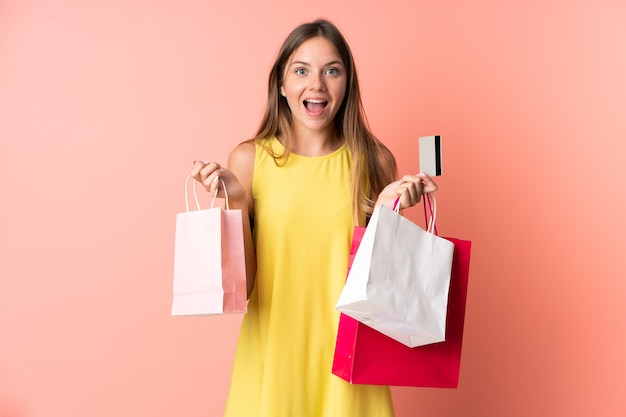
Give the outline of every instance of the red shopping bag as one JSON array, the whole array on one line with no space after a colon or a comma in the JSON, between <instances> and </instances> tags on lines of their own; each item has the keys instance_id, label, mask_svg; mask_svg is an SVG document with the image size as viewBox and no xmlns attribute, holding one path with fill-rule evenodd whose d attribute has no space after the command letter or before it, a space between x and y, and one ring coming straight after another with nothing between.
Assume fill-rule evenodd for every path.
<instances>
[{"instance_id":1,"label":"red shopping bag","mask_svg":"<svg viewBox=\"0 0 626 417\"><path fill-rule=\"evenodd\" d=\"M471 242L452 238L445 238L454 243L454 248L446 324L446 340L443 342L411 348L343 314L340 318L332 371L336 375L351 383L380 385L426 387L453 388L458 387L468 279ZM350 257L350 266L365 229L365 227L355 227Z\"/></svg>"}]
</instances>

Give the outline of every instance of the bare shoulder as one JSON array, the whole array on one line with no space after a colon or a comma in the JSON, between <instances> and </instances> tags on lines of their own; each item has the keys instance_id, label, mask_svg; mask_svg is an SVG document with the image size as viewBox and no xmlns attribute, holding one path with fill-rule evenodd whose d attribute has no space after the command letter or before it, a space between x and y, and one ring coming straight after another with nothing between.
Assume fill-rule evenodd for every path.
<instances>
[{"instance_id":1,"label":"bare shoulder","mask_svg":"<svg viewBox=\"0 0 626 417\"><path fill-rule=\"evenodd\" d=\"M229 170L245 171L253 169L256 149L255 144L251 142L243 142L235 147L231 152L229 156L228 164Z\"/></svg>"}]
</instances>

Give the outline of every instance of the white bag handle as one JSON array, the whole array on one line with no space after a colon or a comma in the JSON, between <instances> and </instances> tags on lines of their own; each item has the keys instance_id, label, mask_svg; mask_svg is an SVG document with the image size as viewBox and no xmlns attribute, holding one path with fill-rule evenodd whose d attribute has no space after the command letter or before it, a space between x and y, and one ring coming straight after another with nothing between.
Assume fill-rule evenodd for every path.
<instances>
[{"instance_id":1,"label":"white bag handle","mask_svg":"<svg viewBox=\"0 0 626 417\"><path fill-rule=\"evenodd\" d=\"M435 223L436 219L436 201L434 193L428 193L421 196L423 201L425 214L427 213L426 207L429 203L430 212L431 216L428 216L427 225L426 231L432 234L435 233L436 229ZM399 213L399 196L394 205L393 210L397 213Z\"/></svg>"},{"instance_id":2,"label":"white bag handle","mask_svg":"<svg viewBox=\"0 0 626 417\"><path fill-rule=\"evenodd\" d=\"M185 189L185 195L186 211L189 212L189 201L188 196L189 180L191 179L191 175L188 175L186 180ZM228 194L227 193L225 183L221 177L220 180L225 196L225 200L226 210L229 210ZM193 193L196 205L197 210L201 210L198 198L196 189L196 185L197 181L194 181L193 186ZM219 189L219 185L215 191L213 195L210 208L214 208L214 203Z\"/></svg>"}]
</instances>

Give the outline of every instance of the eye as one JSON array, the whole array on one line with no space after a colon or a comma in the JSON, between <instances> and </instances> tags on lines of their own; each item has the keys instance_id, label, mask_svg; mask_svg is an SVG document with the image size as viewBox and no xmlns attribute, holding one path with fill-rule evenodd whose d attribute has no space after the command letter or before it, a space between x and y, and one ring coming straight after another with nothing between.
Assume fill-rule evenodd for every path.
<instances>
[{"instance_id":1,"label":"eye","mask_svg":"<svg viewBox=\"0 0 626 417\"><path fill-rule=\"evenodd\" d=\"M339 70L337 68L331 67L326 70L326 74L329 75L334 76L339 75Z\"/></svg>"},{"instance_id":2,"label":"eye","mask_svg":"<svg viewBox=\"0 0 626 417\"><path fill-rule=\"evenodd\" d=\"M295 71L296 74L299 75L306 75L307 72L305 68L297 68Z\"/></svg>"}]
</instances>

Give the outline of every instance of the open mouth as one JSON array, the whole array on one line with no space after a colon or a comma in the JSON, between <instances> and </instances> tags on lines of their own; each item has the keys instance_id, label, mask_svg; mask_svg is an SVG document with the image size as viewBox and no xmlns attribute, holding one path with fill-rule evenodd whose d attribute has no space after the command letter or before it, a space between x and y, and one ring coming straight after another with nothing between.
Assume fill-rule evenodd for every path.
<instances>
[{"instance_id":1,"label":"open mouth","mask_svg":"<svg viewBox=\"0 0 626 417\"><path fill-rule=\"evenodd\" d=\"M327 106L328 102L329 101L323 100L314 99L304 100L304 105L309 112L315 113L320 112Z\"/></svg>"}]
</instances>

